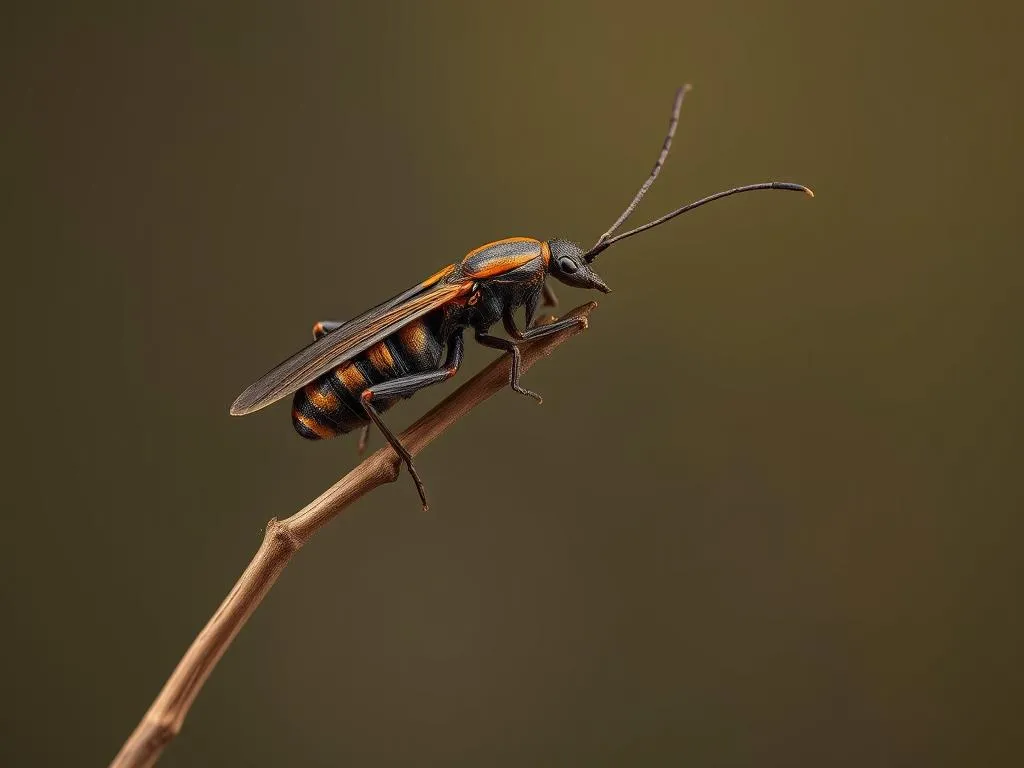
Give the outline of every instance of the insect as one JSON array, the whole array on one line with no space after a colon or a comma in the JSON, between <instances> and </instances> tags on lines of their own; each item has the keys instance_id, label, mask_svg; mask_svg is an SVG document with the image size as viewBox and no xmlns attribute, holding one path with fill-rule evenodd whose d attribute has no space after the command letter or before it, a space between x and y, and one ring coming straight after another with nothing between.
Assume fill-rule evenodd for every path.
<instances>
[{"instance_id":1,"label":"insect","mask_svg":"<svg viewBox=\"0 0 1024 768\"><path fill-rule=\"evenodd\" d=\"M692 202L641 226L615 235L658 177L668 155L688 85L676 92L667 135L651 172L627 208L588 251L565 239L506 238L481 246L407 290L348 321L315 323L312 343L271 370L241 393L229 410L233 416L255 412L288 395L293 395L292 421L298 434L312 440L326 439L361 427L360 453L364 447L371 424L376 425L407 468L426 510L426 491L408 450L382 420L382 413L399 400L454 376L462 363L465 331L471 329L477 343L511 354L509 384L517 393L542 401L540 396L520 385L520 342L553 334L585 319L573 318L542 324L534 324L538 307L558 304L547 277L573 287L609 292L608 286L590 266L597 256L613 244L660 225L688 211L727 196L755 190L792 190L814 195L807 186L786 182L768 182L732 188ZM511 339L493 335L489 331L500 319ZM525 311L525 327L520 330L514 315L521 306Z\"/></svg>"}]
</instances>

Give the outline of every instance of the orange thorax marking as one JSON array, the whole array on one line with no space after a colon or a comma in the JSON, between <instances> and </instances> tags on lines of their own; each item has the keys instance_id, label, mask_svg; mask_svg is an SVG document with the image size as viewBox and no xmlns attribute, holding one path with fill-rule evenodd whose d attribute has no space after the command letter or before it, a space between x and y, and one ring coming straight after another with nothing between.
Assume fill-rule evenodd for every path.
<instances>
[{"instance_id":1,"label":"orange thorax marking","mask_svg":"<svg viewBox=\"0 0 1024 768\"><path fill-rule=\"evenodd\" d=\"M426 288L431 287L450 274L455 270L456 266L452 264L444 267L437 272L420 283L420 288Z\"/></svg>"},{"instance_id":2,"label":"orange thorax marking","mask_svg":"<svg viewBox=\"0 0 1024 768\"><path fill-rule=\"evenodd\" d=\"M489 243L479 247L468 253L462 262L463 275L472 279L485 278L505 273L525 264L543 254L542 243L534 238L514 237ZM505 253L498 252L490 256L483 254L486 250L503 246L514 246L518 245L522 246Z\"/></svg>"}]
</instances>

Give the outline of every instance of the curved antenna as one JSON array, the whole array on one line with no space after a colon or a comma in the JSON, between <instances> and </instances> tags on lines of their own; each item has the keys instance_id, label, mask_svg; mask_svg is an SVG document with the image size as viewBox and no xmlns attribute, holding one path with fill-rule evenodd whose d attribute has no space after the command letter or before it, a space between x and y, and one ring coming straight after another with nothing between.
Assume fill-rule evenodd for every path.
<instances>
[{"instance_id":1,"label":"curved antenna","mask_svg":"<svg viewBox=\"0 0 1024 768\"><path fill-rule=\"evenodd\" d=\"M667 158L678 124L682 104L686 94L693 88L689 83L677 89L670 118L668 131L661 150L648 178L643 184L629 205L612 225L598 240L589 252L599 252L603 249L603 245L608 242L616 230L626 221L636 208L659 174Z\"/></svg>"},{"instance_id":2,"label":"curved antenna","mask_svg":"<svg viewBox=\"0 0 1024 768\"><path fill-rule=\"evenodd\" d=\"M785 190L802 192L813 198L815 193L809 188L803 185L789 182L762 182L733 188L719 192L683 206L655 220L636 228L607 239L602 237L595 246L583 255L586 262L592 262L599 253L614 243L658 226L688 211L719 199L739 193L762 190Z\"/></svg>"}]
</instances>

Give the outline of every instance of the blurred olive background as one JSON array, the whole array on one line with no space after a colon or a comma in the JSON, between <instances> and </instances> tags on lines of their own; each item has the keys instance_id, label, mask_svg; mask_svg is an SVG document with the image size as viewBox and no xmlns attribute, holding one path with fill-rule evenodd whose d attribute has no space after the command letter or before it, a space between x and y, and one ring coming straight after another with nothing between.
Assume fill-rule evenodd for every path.
<instances>
[{"instance_id":1,"label":"blurred olive background","mask_svg":"<svg viewBox=\"0 0 1024 768\"><path fill-rule=\"evenodd\" d=\"M147 7L95 4L24 8L5 23L3 247L8 325L5 554L2 561L4 687L0 759L6 765L106 765L259 545L266 520L291 514L356 463L354 438L312 445L293 434L286 404L244 419L228 418L227 405L250 381L307 341L314 320L349 318L487 241L509 235L565 236L589 245L616 217L647 173L661 143L674 87L692 81L673 154L635 223L732 184L784 178L814 186L818 199L766 192L721 202L605 252L596 265L615 293L603 298L588 331L527 374L544 406L505 391L458 424L418 460L433 503L424 515L407 476L360 502L301 551L210 678L163 765L615 765L812 766L1021 764L1022 391L1020 181L1022 11L1005 3L746 3L380 3ZM393 410L388 419L401 428L455 387L452 383ZM461 380L495 356L473 346ZM590 297L562 288L564 309Z\"/></svg>"}]
</instances>

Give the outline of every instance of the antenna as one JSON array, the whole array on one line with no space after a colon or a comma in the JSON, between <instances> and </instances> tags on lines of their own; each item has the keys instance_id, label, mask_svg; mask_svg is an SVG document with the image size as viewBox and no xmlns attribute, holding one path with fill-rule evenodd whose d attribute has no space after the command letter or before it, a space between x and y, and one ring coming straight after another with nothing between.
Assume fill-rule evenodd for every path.
<instances>
[{"instance_id":1,"label":"antenna","mask_svg":"<svg viewBox=\"0 0 1024 768\"><path fill-rule=\"evenodd\" d=\"M587 263L592 262L599 254L613 243L660 225L675 217L695 208L718 199L743 192L768 189L799 191L813 197L813 191L802 185L786 182L768 182L737 187L717 193L679 208L653 221L617 236L613 236L616 231L632 214L659 174L667 158L677 127L682 104L686 94L693 88L687 84L677 90L670 118L668 131L661 150L649 176L629 205L612 225L583 256Z\"/></svg>"},{"instance_id":2,"label":"antenna","mask_svg":"<svg viewBox=\"0 0 1024 768\"><path fill-rule=\"evenodd\" d=\"M683 206L655 220L636 228L607 239L603 237L596 245L584 254L584 258L588 263L593 261L598 254L614 243L658 226L684 213L706 204L725 197L740 193L762 190L785 190L802 192L813 198L815 193L809 188L803 185L789 182L762 182L733 188L716 193Z\"/></svg>"},{"instance_id":3,"label":"antenna","mask_svg":"<svg viewBox=\"0 0 1024 768\"><path fill-rule=\"evenodd\" d=\"M678 123L681 109L685 95L692 89L692 85L687 84L677 89L675 96L667 133L662 148L649 176L645 181L629 205L610 228L599 238L592 251L608 241L619 227L629 218L658 176L668 156Z\"/></svg>"}]
</instances>

